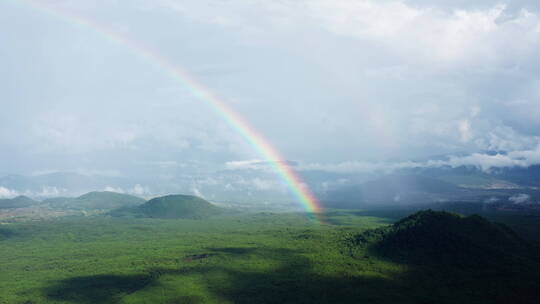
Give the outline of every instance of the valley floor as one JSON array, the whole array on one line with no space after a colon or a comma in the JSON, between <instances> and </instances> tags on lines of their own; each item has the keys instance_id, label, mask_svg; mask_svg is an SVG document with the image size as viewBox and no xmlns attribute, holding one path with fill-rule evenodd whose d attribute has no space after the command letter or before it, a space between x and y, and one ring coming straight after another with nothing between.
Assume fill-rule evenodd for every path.
<instances>
[{"instance_id":1,"label":"valley floor","mask_svg":"<svg viewBox=\"0 0 540 304\"><path fill-rule=\"evenodd\" d=\"M388 224L391 220L385 217L364 215L358 212L332 211L322 224L301 214L275 214L267 213L215 218L206 220L166 220L99 217L74 217L34 222L15 223L0 226L0 304L23 303L457 303L483 303L485 299L476 286L483 278L475 278L460 283L453 280L444 281L440 269L415 269L409 265L395 263L364 252L351 252L345 244L347 239L363 230ZM497 286L495 281L494 292L507 292Z\"/></svg>"}]
</instances>

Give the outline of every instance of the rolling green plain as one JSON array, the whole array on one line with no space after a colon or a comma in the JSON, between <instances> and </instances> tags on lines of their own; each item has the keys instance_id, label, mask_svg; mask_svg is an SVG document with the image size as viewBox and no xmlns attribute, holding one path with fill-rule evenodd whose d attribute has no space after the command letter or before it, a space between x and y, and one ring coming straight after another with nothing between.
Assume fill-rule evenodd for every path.
<instances>
[{"instance_id":1,"label":"rolling green plain","mask_svg":"<svg viewBox=\"0 0 540 304\"><path fill-rule=\"evenodd\" d=\"M334 210L327 213L323 224L300 213L277 214L273 213L244 214L203 219L178 219L172 220L99 216L62 218L0 225L0 303L250 303L503 303L511 299L516 303L527 303L536 296L529 286L521 287L519 268L516 274L501 274L429 264L408 263L379 256L366 248L351 246L351 239L368 229L386 226L396 220L393 216L359 211ZM526 230L533 236L540 225L529 222ZM525 267L536 270L537 264L527 261ZM507 220L518 226L522 221L511 218ZM534 278L524 276L522 281L527 282Z\"/></svg>"}]
</instances>

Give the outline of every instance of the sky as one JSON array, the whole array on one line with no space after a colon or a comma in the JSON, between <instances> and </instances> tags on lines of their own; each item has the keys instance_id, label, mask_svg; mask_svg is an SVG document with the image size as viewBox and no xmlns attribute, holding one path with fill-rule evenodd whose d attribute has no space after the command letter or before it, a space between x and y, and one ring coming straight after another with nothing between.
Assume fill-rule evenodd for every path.
<instances>
[{"instance_id":1,"label":"sky","mask_svg":"<svg viewBox=\"0 0 540 304\"><path fill-rule=\"evenodd\" d=\"M0 173L32 175L62 171L102 176L126 176L143 181L156 178L171 181L188 180L180 189L197 193L201 184L245 185L270 192L284 188L255 149L223 119L159 66L140 55L140 51L109 39L111 34L144 45L172 65L191 74L196 81L212 91L263 135L301 174L312 171L349 174L412 166L471 165L486 171L494 167L526 166L540 163L540 59L540 5L537 0L523 1L343 0L284 0L280 1L244 0L34 0L5 0L0 2ZM101 31L76 24L76 18L100 25Z\"/></svg>"}]
</instances>

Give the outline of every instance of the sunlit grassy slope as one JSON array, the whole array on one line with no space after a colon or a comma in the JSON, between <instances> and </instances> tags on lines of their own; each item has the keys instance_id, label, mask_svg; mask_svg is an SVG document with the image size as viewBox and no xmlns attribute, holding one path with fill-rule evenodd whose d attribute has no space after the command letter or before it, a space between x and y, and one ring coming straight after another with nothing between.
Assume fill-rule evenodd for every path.
<instances>
[{"instance_id":1,"label":"sunlit grassy slope","mask_svg":"<svg viewBox=\"0 0 540 304\"><path fill-rule=\"evenodd\" d=\"M478 277L483 273L469 272L474 279L461 286L459 282L444 281L444 274L450 270L436 265L420 266L379 256L368 249L356 248L353 253L348 245L352 238L367 229L381 227L389 223L385 218L366 216L361 212L331 211L325 224L319 224L300 214L249 214L197 220L188 219L170 220L135 218L92 217L67 218L53 221L20 223L0 226L0 303L444 303L484 303L482 296L475 292L476 284L487 278Z\"/></svg>"}]
</instances>

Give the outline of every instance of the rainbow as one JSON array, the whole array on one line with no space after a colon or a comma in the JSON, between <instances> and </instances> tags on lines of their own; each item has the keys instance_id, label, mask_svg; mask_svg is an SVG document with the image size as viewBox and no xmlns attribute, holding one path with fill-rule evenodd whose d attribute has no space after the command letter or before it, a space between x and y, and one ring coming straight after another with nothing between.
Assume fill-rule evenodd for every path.
<instances>
[{"instance_id":1,"label":"rainbow","mask_svg":"<svg viewBox=\"0 0 540 304\"><path fill-rule=\"evenodd\" d=\"M272 164L273 169L280 177L299 200L306 211L317 216L321 214L322 208L313 194L307 186L279 152L248 121L230 107L207 87L197 81L187 72L172 64L157 52L148 46L134 40L129 39L87 18L77 15L72 12L29 0L9 0L15 3L25 3L31 8L62 19L78 27L95 33L112 43L126 48L132 51L133 53L164 72L171 78L189 90L191 94L206 104L211 110L225 121L228 125L245 139L262 158Z\"/></svg>"}]
</instances>

